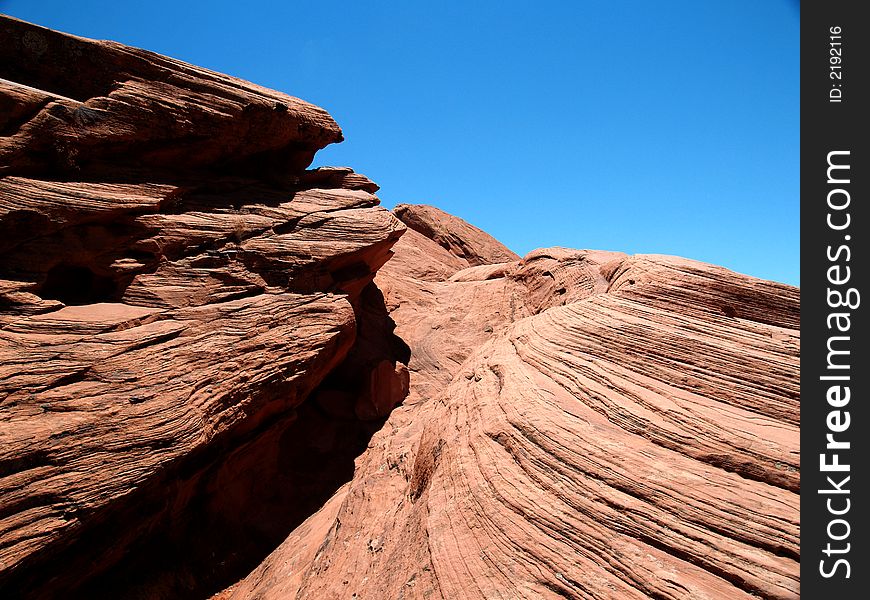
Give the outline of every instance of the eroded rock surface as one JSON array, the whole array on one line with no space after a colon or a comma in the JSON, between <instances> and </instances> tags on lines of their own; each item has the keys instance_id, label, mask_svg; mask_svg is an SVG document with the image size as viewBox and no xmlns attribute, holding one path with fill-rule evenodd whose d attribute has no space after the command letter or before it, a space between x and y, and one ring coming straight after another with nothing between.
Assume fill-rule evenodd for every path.
<instances>
[{"instance_id":1,"label":"eroded rock surface","mask_svg":"<svg viewBox=\"0 0 870 600\"><path fill-rule=\"evenodd\" d=\"M184 531L203 495L218 494L221 519L245 502L232 500L242 482L222 489L215 481L241 481L237 469L219 466L243 446L256 449L264 464L279 454L278 432L291 428L299 406L348 355L356 357L351 371L369 393L365 417L378 419L401 400L403 369L391 355L357 349L360 314L379 310L362 295L405 227L378 203L375 184L348 169L305 170L315 150L341 139L341 131L325 111L290 96L120 44L79 39L4 17L0 19L0 101L4 120L0 148L0 542L0 586L8 597L65 595L127 558L142 541L174 529ZM185 582L142 584L145 597L178 597ZM288 470L263 468L278 489ZM286 494L275 493L292 513L307 516L316 506L298 512ZM193 590L202 572L185 573ZM331 447L323 424L323 436L317 443ZM234 530L239 541L254 534ZM138 574L149 572L147 557Z\"/></svg>"},{"instance_id":2,"label":"eroded rock surface","mask_svg":"<svg viewBox=\"0 0 870 600\"><path fill-rule=\"evenodd\" d=\"M522 260L462 268L439 242L421 235L401 240L394 257L376 276L400 335L410 346L410 394L359 458L353 480L292 534L258 569L225 594L232 598L729 598L799 598L799 290L680 258L552 248L535 251ZM464 227L446 235L469 235ZM401 219L414 208L397 211Z\"/></svg>"},{"instance_id":3,"label":"eroded rock surface","mask_svg":"<svg viewBox=\"0 0 870 600\"><path fill-rule=\"evenodd\" d=\"M393 214L377 206L376 184L344 167L306 170L315 151L342 138L339 128L324 110L283 94L121 44L85 40L0 16L0 597L313 599L460 598L797 598L799 594L799 289L672 257L547 247L520 258L488 234L431 206L399 205Z\"/></svg>"},{"instance_id":4,"label":"eroded rock surface","mask_svg":"<svg viewBox=\"0 0 870 600\"><path fill-rule=\"evenodd\" d=\"M394 208L394 214L410 228L436 243L453 255L471 266L516 260L518 256L490 235L458 218L432 206L400 204Z\"/></svg>"},{"instance_id":5,"label":"eroded rock surface","mask_svg":"<svg viewBox=\"0 0 870 600\"><path fill-rule=\"evenodd\" d=\"M95 41L60 33L0 15L0 132L4 137L0 152L2 174L43 173L48 169L56 173L98 172L107 177L126 179L125 168L164 168L177 172L214 165L227 169L290 176L308 166L315 152L330 143L342 141L341 130L325 110L297 99L250 83L143 50L108 41Z\"/></svg>"}]
</instances>

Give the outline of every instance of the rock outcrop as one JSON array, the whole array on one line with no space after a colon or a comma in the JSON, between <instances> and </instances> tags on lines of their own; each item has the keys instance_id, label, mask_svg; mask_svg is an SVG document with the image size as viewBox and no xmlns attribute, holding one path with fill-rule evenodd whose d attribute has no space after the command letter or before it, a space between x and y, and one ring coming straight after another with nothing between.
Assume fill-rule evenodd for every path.
<instances>
[{"instance_id":1,"label":"rock outcrop","mask_svg":"<svg viewBox=\"0 0 870 600\"><path fill-rule=\"evenodd\" d=\"M0 131L5 138L0 153L3 174L42 174L48 170L56 174L99 173L107 178L130 180L125 169L160 168L182 173L192 169L220 165L223 170L291 176L308 166L316 151L343 138L339 127L325 110L284 94L149 52L113 42L86 40L0 16L0 76Z\"/></svg>"},{"instance_id":2,"label":"rock outcrop","mask_svg":"<svg viewBox=\"0 0 870 600\"><path fill-rule=\"evenodd\" d=\"M0 597L32 598L408 599L413 598L797 598L799 594L799 289L674 257L548 247L520 258L488 234L432 206L400 205L392 213L378 206L376 184L346 168L307 169L316 150L341 139L341 130L324 110L283 94L121 44L81 39L0 16Z\"/></svg>"},{"instance_id":3,"label":"rock outcrop","mask_svg":"<svg viewBox=\"0 0 870 600\"><path fill-rule=\"evenodd\" d=\"M488 234L458 218L432 206L400 204L395 207L393 211L408 227L433 241L470 266L476 266L520 259L517 255Z\"/></svg>"},{"instance_id":4,"label":"rock outcrop","mask_svg":"<svg viewBox=\"0 0 870 600\"><path fill-rule=\"evenodd\" d=\"M0 101L4 120L0 148L0 512L0 584L7 597L65 594L133 554L141 540L185 528L197 501L240 473L225 463L240 450L293 425L299 405L337 368L345 370L349 395L364 387L367 394L359 409L368 418L380 418L407 391L407 370L376 348L358 347L358 330L383 337L391 323L356 324L361 315L378 311L379 295L364 291L406 227L378 204L375 184L345 168L304 171L316 150L341 138L341 131L325 111L292 97L140 50L72 37L4 17L0 23ZM226 488L227 503L216 513L233 509L232 490Z\"/></svg>"},{"instance_id":5,"label":"rock outcrop","mask_svg":"<svg viewBox=\"0 0 870 600\"><path fill-rule=\"evenodd\" d=\"M358 461L354 477L225 597L250 598L790 598L799 598L799 290L684 259L556 248L537 250L519 261L461 267L440 240L405 236L376 278L401 338L410 346L410 396L392 414ZM490 245L476 235L463 246ZM401 219L414 208L397 211Z\"/></svg>"}]
</instances>

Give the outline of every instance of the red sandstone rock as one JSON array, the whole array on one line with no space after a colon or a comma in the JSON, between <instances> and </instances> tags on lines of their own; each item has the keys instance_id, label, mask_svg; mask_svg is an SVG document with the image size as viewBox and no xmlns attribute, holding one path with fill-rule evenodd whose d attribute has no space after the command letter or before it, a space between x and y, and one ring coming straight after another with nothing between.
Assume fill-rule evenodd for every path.
<instances>
[{"instance_id":1,"label":"red sandstone rock","mask_svg":"<svg viewBox=\"0 0 870 600\"><path fill-rule=\"evenodd\" d=\"M4 597L275 598L796 598L799 594L799 290L680 258L557 248L538 250L521 259L486 233L433 207L400 205L393 215L377 206L376 184L344 167L304 170L316 150L342 136L326 112L283 94L120 44L83 40L0 16L0 493L0 589Z\"/></svg>"},{"instance_id":2,"label":"red sandstone rock","mask_svg":"<svg viewBox=\"0 0 870 600\"><path fill-rule=\"evenodd\" d=\"M267 461L270 432L291 427L299 406L355 347L360 296L405 228L371 194L378 186L347 169L303 170L315 150L342 137L339 128L323 110L282 94L120 44L83 40L3 17L0 21L1 91L5 137L0 137L0 495L0 585L5 597L63 595L79 588L114 565L156 531L185 530L198 498L217 480L244 481L226 458L245 443ZM376 353L356 366L355 377L365 381L374 416L382 416L401 400L403 367ZM152 582L142 588L146 596L177 593L182 588ZM213 512L231 513L235 488L228 486ZM255 164L287 169L280 181ZM58 165L60 147L72 163ZM284 495L285 513L295 510Z\"/></svg>"},{"instance_id":3,"label":"red sandstone rock","mask_svg":"<svg viewBox=\"0 0 870 600\"><path fill-rule=\"evenodd\" d=\"M382 359L369 374L367 387L356 401L354 410L357 417L362 420L373 420L385 417L407 397L409 388L409 373L407 368L404 364Z\"/></svg>"},{"instance_id":4,"label":"red sandstone rock","mask_svg":"<svg viewBox=\"0 0 870 600\"><path fill-rule=\"evenodd\" d=\"M96 172L116 176L122 168L164 168L174 172L210 166L242 170L289 170L289 175L306 167L317 150L342 138L340 129L326 111L297 99L241 80L118 43L77 38L0 15L0 111L0 128L5 136L0 143L0 167L4 174L62 173L75 174Z\"/></svg>"},{"instance_id":5,"label":"red sandstone rock","mask_svg":"<svg viewBox=\"0 0 870 600\"><path fill-rule=\"evenodd\" d=\"M428 275L447 269L432 240L419 241L420 248L405 255L404 244L377 276L400 335L411 347L411 392L358 460L353 480L285 540L262 565L227 594L233 598L650 598L797 598L799 594L799 290L684 259L559 249L537 250L521 261L467 268L437 282ZM432 256L429 266L418 264L422 256Z\"/></svg>"},{"instance_id":6,"label":"red sandstone rock","mask_svg":"<svg viewBox=\"0 0 870 600\"><path fill-rule=\"evenodd\" d=\"M394 214L411 229L422 234L471 266L516 260L518 256L502 244L488 234L458 218L432 206L400 204L395 207Z\"/></svg>"}]
</instances>

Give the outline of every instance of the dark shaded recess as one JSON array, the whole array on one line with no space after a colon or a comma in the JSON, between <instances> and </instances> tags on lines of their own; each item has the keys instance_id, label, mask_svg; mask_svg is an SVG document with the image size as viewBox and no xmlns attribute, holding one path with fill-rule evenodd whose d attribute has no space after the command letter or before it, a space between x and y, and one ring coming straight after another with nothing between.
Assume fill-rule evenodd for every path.
<instances>
[{"instance_id":1,"label":"dark shaded recess","mask_svg":"<svg viewBox=\"0 0 870 600\"><path fill-rule=\"evenodd\" d=\"M5 253L13 248L21 242L21 232L29 232L50 231L51 223L50 219L46 216L32 211L22 210L12 211L0 218L0 253Z\"/></svg>"},{"instance_id":2,"label":"dark shaded recess","mask_svg":"<svg viewBox=\"0 0 870 600\"><path fill-rule=\"evenodd\" d=\"M306 147L301 144L292 144L284 148L264 151L256 154L238 159L224 161L213 170L232 173L244 177L251 177L278 187L284 187L296 184L299 180L299 174L305 171L312 163L316 150Z\"/></svg>"},{"instance_id":3,"label":"dark shaded recess","mask_svg":"<svg viewBox=\"0 0 870 600\"><path fill-rule=\"evenodd\" d=\"M172 464L134 492L101 511L88 514L71 510L70 516L81 520L84 532L63 548L53 548L42 556L31 556L26 564L0 584L5 597L27 599L191 599L204 600L240 580L264 560L302 522L317 511L344 484L353 478L354 462L386 420L362 421L355 418L353 407L361 391L369 380L369 370L383 359L408 361L410 348L393 333L395 326L387 311L381 291L370 283L354 304L357 321L357 338L344 360L298 408L275 417L246 434L221 440ZM325 410L315 399L327 389L341 389L348 405L341 410Z\"/></svg>"},{"instance_id":4,"label":"dark shaded recess","mask_svg":"<svg viewBox=\"0 0 870 600\"><path fill-rule=\"evenodd\" d=\"M35 450L27 452L22 455L4 459L0 459L0 477L3 477L40 466L52 463L50 456L45 450Z\"/></svg>"},{"instance_id":5,"label":"dark shaded recess","mask_svg":"<svg viewBox=\"0 0 870 600\"><path fill-rule=\"evenodd\" d=\"M85 40L78 39L28 23L18 22L15 27L5 24L0 29L0 77L83 102L92 97L106 95L111 89L119 62L114 52L94 52L95 45ZM73 72L88 76L71 76L69 60L58 57L76 56L76 66Z\"/></svg>"},{"instance_id":6,"label":"dark shaded recess","mask_svg":"<svg viewBox=\"0 0 870 600\"><path fill-rule=\"evenodd\" d=\"M174 260L182 256L220 249L227 240L217 239L196 247L164 248L161 254L152 243L143 247L142 242L152 237L156 231L136 221L139 210L108 219L102 215L58 228L47 216L33 211L14 211L0 218L0 273L9 278L32 282L36 285L32 291L43 299L59 300L69 305L119 301L136 274L155 272L162 257ZM160 207L161 213L176 213L195 210L210 211L225 209L237 209L241 205L240 196L261 205L272 206L293 200L295 191L291 189L276 189L245 179L228 178L195 186L183 187ZM115 260L131 257L141 263L141 268L120 270L113 266ZM39 249L38 259L34 260L34 249L37 245ZM214 266L224 265L226 260L221 258ZM288 224L290 229L296 225L295 221Z\"/></svg>"},{"instance_id":7,"label":"dark shaded recess","mask_svg":"<svg viewBox=\"0 0 870 600\"><path fill-rule=\"evenodd\" d=\"M268 150L241 158L215 158L202 164L185 164L183 156L199 156L208 151L214 142L213 137L189 135L186 139L108 142L84 146L74 140L55 139L50 145L37 139L27 153L27 160L0 166L4 174L60 181L120 183L172 183L191 180L191 175L196 174L200 179L236 177L256 180L262 186L270 186L276 189L307 189L298 184L299 176L312 162L316 151L299 144L291 144L283 148ZM17 129L20 123L7 126ZM58 110L66 108L58 104Z\"/></svg>"},{"instance_id":8,"label":"dark shaded recess","mask_svg":"<svg viewBox=\"0 0 870 600\"><path fill-rule=\"evenodd\" d=\"M48 271L45 282L38 293L44 299L58 300L68 305L83 305L109 301L114 298L117 291L117 284L112 278L98 275L88 267L75 265L59 264Z\"/></svg>"},{"instance_id":9,"label":"dark shaded recess","mask_svg":"<svg viewBox=\"0 0 870 600\"><path fill-rule=\"evenodd\" d=\"M63 181L137 182L168 183L189 178L195 172L200 178L233 176L258 180L261 184L281 189L295 185L301 173L312 163L316 150L299 143L292 143L282 148L265 150L250 156L236 157L223 157L219 155L192 164L185 160L186 156L203 157L214 153L214 137L203 134L174 139L160 139L133 141L105 141L85 146L75 139L65 140L58 137L51 143L36 139L28 150L26 162L17 161L4 166L5 174ZM55 105L52 109L61 121L73 120L65 114L70 111L64 105ZM83 111L76 109L76 115Z\"/></svg>"},{"instance_id":10,"label":"dark shaded recess","mask_svg":"<svg viewBox=\"0 0 870 600\"><path fill-rule=\"evenodd\" d=\"M66 598L193 599L206 599L244 577L267 557L291 532L325 503L338 488L353 477L355 458L364 451L371 437L384 423L336 419L326 414L312 402L305 402L298 409L297 417L284 417L207 468L189 491L193 499L180 514L167 516L159 526L126 552L115 566L67 594Z\"/></svg>"},{"instance_id":11,"label":"dark shaded recess","mask_svg":"<svg viewBox=\"0 0 870 600\"><path fill-rule=\"evenodd\" d=\"M18 170L23 174L35 174L41 177L54 176L79 180L92 179L104 181L120 181L128 183L141 178L145 181L172 182L188 178L195 172L201 180L210 177L220 178L229 176L256 181L261 185L282 189L292 188L313 160L316 150L308 147L302 142L291 143L284 147L269 149L245 157L221 156L214 147L216 137L204 134L175 139L153 139L149 140L106 142L80 149L75 143L56 145L42 164L51 166L48 173L38 166L32 169L22 168ZM191 164L185 157L210 156L214 158ZM116 172L121 168L123 177Z\"/></svg>"},{"instance_id":12,"label":"dark shaded recess","mask_svg":"<svg viewBox=\"0 0 870 600\"><path fill-rule=\"evenodd\" d=\"M130 249L138 241L152 236L154 231L135 221L135 216L121 215L111 219L93 220L74 223L53 229L47 217L38 213L20 211L11 218L0 219L0 232L7 228L13 231L0 242L0 277L33 283L28 290L44 299L59 300L69 305L77 305L118 301L137 273L154 272L159 264L159 257L154 254ZM142 264L135 270L118 268L113 264L121 258L135 258ZM19 229L12 229L16 223L23 224ZM33 225L49 223L41 228Z\"/></svg>"},{"instance_id":13,"label":"dark shaded recess","mask_svg":"<svg viewBox=\"0 0 870 600\"><path fill-rule=\"evenodd\" d=\"M355 307L357 315L357 338L346 359L340 366L336 368L324 384L333 376L345 380L351 380L363 374L367 375L376 364L384 359L408 365L411 355L411 348L394 332L396 325L388 312L382 291L374 283L370 283L362 291Z\"/></svg>"},{"instance_id":14,"label":"dark shaded recess","mask_svg":"<svg viewBox=\"0 0 870 600\"><path fill-rule=\"evenodd\" d=\"M394 333L396 325L387 311L382 291L373 283L369 283L363 290L354 308L357 315L357 339L343 362L326 377L312 397L314 402L334 417L354 419L359 415L355 405L370 392L371 374L383 360L408 365L411 355L410 347Z\"/></svg>"}]
</instances>

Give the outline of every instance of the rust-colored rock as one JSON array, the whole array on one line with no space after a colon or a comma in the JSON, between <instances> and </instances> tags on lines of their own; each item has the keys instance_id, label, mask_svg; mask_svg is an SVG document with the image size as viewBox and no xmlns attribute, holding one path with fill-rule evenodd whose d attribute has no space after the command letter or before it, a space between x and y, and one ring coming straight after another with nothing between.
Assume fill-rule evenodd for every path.
<instances>
[{"instance_id":1,"label":"rust-colored rock","mask_svg":"<svg viewBox=\"0 0 870 600\"><path fill-rule=\"evenodd\" d=\"M358 461L353 480L294 532L260 567L226 594L232 598L717 598L799 598L799 290L684 259L553 248L535 251L521 261L466 267L436 281L431 274L451 272L453 264L435 250L441 243L418 238L415 250L402 238L395 256L376 276L400 335L411 348L409 399L394 411Z\"/></svg>"},{"instance_id":2,"label":"rust-colored rock","mask_svg":"<svg viewBox=\"0 0 870 600\"><path fill-rule=\"evenodd\" d=\"M432 206L400 204L394 208L395 215L412 230L422 234L471 266L516 260L518 256L490 235L458 218Z\"/></svg>"},{"instance_id":3,"label":"rust-colored rock","mask_svg":"<svg viewBox=\"0 0 870 600\"><path fill-rule=\"evenodd\" d=\"M266 469L299 413L309 425L318 418L296 409L349 354L355 356L361 295L406 227L378 205L374 183L348 169L304 170L315 150L342 137L326 111L282 94L120 44L83 40L3 17L0 29L1 100L6 120L0 143L0 512L0 588L4 597L125 594L118 579L88 589L88 582L121 563L140 560L146 540L184 530L198 513L224 518L252 498L218 482L244 482L234 457L242 446L262 459L248 462ZM392 356L375 354L355 367L371 396L372 418L381 417L401 399L402 365ZM153 578L139 586L145 596L209 591L151 568L160 560L147 556L137 571ZM307 487L309 499L274 491L288 515L318 496ZM327 444L328 421L305 447ZM236 521L268 529L271 517ZM256 533L235 530L240 549ZM195 581L213 576L200 570L184 576ZM288 471L271 471L276 489ZM199 500L216 494L218 506Z\"/></svg>"},{"instance_id":4,"label":"rust-colored rock","mask_svg":"<svg viewBox=\"0 0 870 600\"><path fill-rule=\"evenodd\" d=\"M125 169L159 168L177 172L213 166L234 170L292 174L307 167L316 151L343 138L339 127L324 110L287 95L153 53L112 42L90 40L64 34L0 15L0 131L4 137L0 146L0 168L4 174L62 173L66 175L93 173L123 179Z\"/></svg>"},{"instance_id":5,"label":"rust-colored rock","mask_svg":"<svg viewBox=\"0 0 870 600\"><path fill-rule=\"evenodd\" d=\"M530 598L789 599L799 597L799 289L675 257L547 247L520 258L486 233L431 206L399 205L394 215L378 206L377 185L346 167L305 170L316 150L342 137L326 111L280 93L121 44L84 40L0 16L0 597L293 599Z\"/></svg>"}]
</instances>

